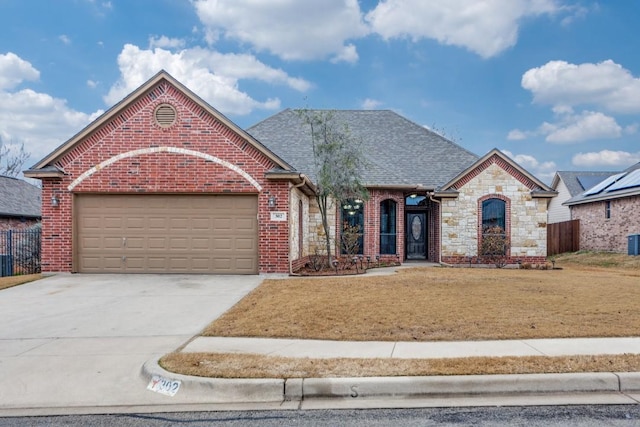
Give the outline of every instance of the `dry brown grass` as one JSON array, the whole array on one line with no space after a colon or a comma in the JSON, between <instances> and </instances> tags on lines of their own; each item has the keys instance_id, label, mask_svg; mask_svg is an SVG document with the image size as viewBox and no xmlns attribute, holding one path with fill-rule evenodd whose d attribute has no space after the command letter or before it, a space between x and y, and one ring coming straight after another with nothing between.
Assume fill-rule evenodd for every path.
<instances>
[{"instance_id":1,"label":"dry brown grass","mask_svg":"<svg viewBox=\"0 0 640 427\"><path fill-rule=\"evenodd\" d=\"M640 297L640 269L588 267L558 261L556 266L564 266L563 270L548 270L419 268L402 270L397 275L380 277L302 278L279 280L267 280L230 310L206 328L202 335L294 338L366 341L438 341L576 337L609 337L638 335L640 328L640 311L636 308Z\"/></svg>"},{"instance_id":2,"label":"dry brown grass","mask_svg":"<svg viewBox=\"0 0 640 427\"><path fill-rule=\"evenodd\" d=\"M495 374L562 373L583 372L632 372L640 370L640 355L552 357L510 357L443 359L325 359L291 358L238 354L172 353L163 357L160 363L162 367L172 372L203 377L230 378L315 378L338 377L395 376L468 375Z\"/></svg>"},{"instance_id":3,"label":"dry brown grass","mask_svg":"<svg viewBox=\"0 0 640 427\"><path fill-rule=\"evenodd\" d=\"M19 285L40 279L42 277L41 274L32 274L30 275L25 275L4 277L0 277L0 290L6 289L15 286Z\"/></svg>"},{"instance_id":4,"label":"dry brown grass","mask_svg":"<svg viewBox=\"0 0 640 427\"><path fill-rule=\"evenodd\" d=\"M387 277L312 278L267 281L208 327L202 335L272 337L343 340L406 341L513 339L533 338L637 336L640 329L640 312L635 308L640 296L640 258L616 254L579 253L558 255L554 260L562 270L451 269L443 268L409 269ZM190 375L225 378L282 378L502 374L640 371L640 355L544 357L481 357L450 359L329 359L291 358L243 354L172 353L162 358L161 365L167 370Z\"/></svg>"}]
</instances>

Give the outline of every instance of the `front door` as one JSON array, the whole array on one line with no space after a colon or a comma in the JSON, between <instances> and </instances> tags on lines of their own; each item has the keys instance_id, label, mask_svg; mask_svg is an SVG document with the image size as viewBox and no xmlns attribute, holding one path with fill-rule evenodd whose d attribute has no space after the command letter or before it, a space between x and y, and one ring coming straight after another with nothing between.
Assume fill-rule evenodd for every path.
<instances>
[{"instance_id":1,"label":"front door","mask_svg":"<svg viewBox=\"0 0 640 427\"><path fill-rule=\"evenodd\" d=\"M406 217L406 257L408 260L415 259L426 259L426 212L407 212Z\"/></svg>"}]
</instances>

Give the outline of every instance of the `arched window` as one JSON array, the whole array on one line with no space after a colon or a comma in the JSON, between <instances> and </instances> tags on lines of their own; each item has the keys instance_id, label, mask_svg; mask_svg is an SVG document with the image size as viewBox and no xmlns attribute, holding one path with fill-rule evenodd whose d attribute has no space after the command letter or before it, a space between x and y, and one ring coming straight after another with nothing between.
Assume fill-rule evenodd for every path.
<instances>
[{"instance_id":1,"label":"arched window","mask_svg":"<svg viewBox=\"0 0 640 427\"><path fill-rule=\"evenodd\" d=\"M508 243L506 209L506 201L496 198L489 198L481 202L482 216L480 250L480 255L506 255L508 250Z\"/></svg>"},{"instance_id":2,"label":"arched window","mask_svg":"<svg viewBox=\"0 0 640 427\"><path fill-rule=\"evenodd\" d=\"M496 227L501 227L504 233L506 229L506 202L500 199L492 198L482 201L482 230L484 234L488 229Z\"/></svg>"},{"instance_id":3,"label":"arched window","mask_svg":"<svg viewBox=\"0 0 640 427\"><path fill-rule=\"evenodd\" d=\"M380 205L380 254L396 254L396 250L397 234L396 235L397 203L394 201L389 199L381 202Z\"/></svg>"},{"instance_id":4,"label":"arched window","mask_svg":"<svg viewBox=\"0 0 640 427\"><path fill-rule=\"evenodd\" d=\"M356 199L347 201L342 205L341 214L341 222L342 226L341 235L341 253L350 255L355 254L363 254L364 238L364 200Z\"/></svg>"}]
</instances>

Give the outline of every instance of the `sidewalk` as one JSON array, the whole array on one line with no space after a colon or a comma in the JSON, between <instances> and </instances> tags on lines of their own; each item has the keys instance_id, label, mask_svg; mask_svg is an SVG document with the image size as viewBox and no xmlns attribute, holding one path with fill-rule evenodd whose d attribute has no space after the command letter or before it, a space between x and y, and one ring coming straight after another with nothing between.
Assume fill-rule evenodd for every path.
<instances>
[{"instance_id":1,"label":"sidewalk","mask_svg":"<svg viewBox=\"0 0 640 427\"><path fill-rule=\"evenodd\" d=\"M501 341L441 342L357 342L253 338L197 337L180 351L184 352L247 353L275 356L305 358L386 358L409 359L480 357L526 356L546 356L640 354L640 337L626 338L594 338L505 340Z\"/></svg>"},{"instance_id":2,"label":"sidewalk","mask_svg":"<svg viewBox=\"0 0 640 427\"><path fill-rule=\"evenodd\" d=\"M155 375L181 383L182 399L213 403L260 403L281 401L284 406L292 404L304 409L337 408L442 406L584 404L640 404L640 372L622 373L609 372L591 373L403 377L251 379L216 379L184 376L164 371L155 359L148 362L142 370L142 377L148 381ZM477 356L543 356L640 354L640 338L552 339L464 342L356 342L247 338L197 337L183 348L181 352L248 353L287 357L330 358L455 358Z\"/></svg>"}]
</instances>

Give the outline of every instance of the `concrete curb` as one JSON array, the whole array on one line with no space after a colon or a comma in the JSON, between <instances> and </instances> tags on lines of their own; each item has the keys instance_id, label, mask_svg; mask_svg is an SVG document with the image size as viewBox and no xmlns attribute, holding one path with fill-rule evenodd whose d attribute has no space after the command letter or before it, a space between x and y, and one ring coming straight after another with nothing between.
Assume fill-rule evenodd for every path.
<instances>
[{"instance_id":1,"label":"concrete curb","mask_svg":"<svg viewBox=\"0 0 640 427\"><path fill-rule=\"evenodd\" d=\"M141 378L148 383L154 375L181 381L180 395L182 401L186 400L192 403L245 403L299 401L317 398L355 399L360 398L393 398L452 397L480 395L508 395L580 393L623 393L640 391L640 372L620 373L607 372L593 373L486 375L407 377L304 378L280 379L230 379L208 378L182 375L169 372L159 366L158 359L147 361L141 371Z\"/></svg>"},{"instance_id":2,"label":"concrete curb","mask_svg":"<svg viewBox=\"0 0 640 427\"><path fill-rule=\"evenodd\" d=\"M158 363L159 357L145 363L142 368L140 374L143 380L148 383L154 375L160 376L168 379L182 381L178 393L182 401L187 400L191 403L245 403L278 402L284 401L285 379L231 379L209 378L181 375L164 370Z\"/></svg>"}]
</instances>

